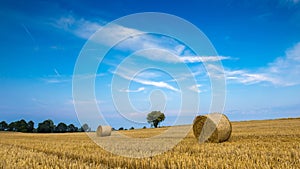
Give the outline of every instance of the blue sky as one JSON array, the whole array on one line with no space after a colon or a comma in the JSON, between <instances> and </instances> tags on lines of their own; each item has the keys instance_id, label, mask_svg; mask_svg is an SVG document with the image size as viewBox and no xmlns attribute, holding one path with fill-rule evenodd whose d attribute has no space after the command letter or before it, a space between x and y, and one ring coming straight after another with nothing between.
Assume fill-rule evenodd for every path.
<instances>
[{"instance_id":1,"label":"blue sky","mask_svg":"<svg viewBox=\"0 0 300 169\"><path fill-rule=\"evenodd\" d=\"M133 126L137 127L145 125L145 114L153 109L161 109L168 115L163 125L169 125L173 123L180 105L180 92L171 76L157 69L141 71L130 84L129 87L125 85L128 75L139 69L139 63L163 66L174 64L171 57L160 57L154 52L143 53L146 57L142 60L134 56L134 52L139 49L153 46L166 50L180 57L182 62L187 64L195 76L198 85L191 86L187 91L197 93L200 97L200 114L209 112L211 93L209 77L203 65L205 59L221 61L224 68L226 79L226 99L224 113L234 120L266 119L284 117L300 117L300 104L299 100L300 88L300 0L253 0L193 1L185 2L177 0L173 1L96 1L92 2L78 1L69 2L62 0L56 2L50 1L1 1L0 10L1 23L0 32L1 37L0 76L0 120L12 121L21 119L32 120L38 122L48 118L52 119L57 123L61 121L68 123L74 123L79 125L74 107L72 93L72 80L75 64L81 50L91 35L111 21L130 14L142 12L162 12L178 16L190 22L196 26L207 36L218 52L218 56L203 56L200 60L193 51L179 41L160 35L149 34L127 40L114 47L106 56L98 70L95 83L96 102L109 123L116 128L123 126L128 127ZM134 109L130 109L123 103L124 114L129 120L125 120L117 113L112 98L112 80L114 76L119 82L113 91L130 98ZM134 29L120 26L117 33ZM130 66L119 66L125 59ZM177 78L189 78L179 72ZM117 32L113 32L106 37L111 39ZM187 113L192 110L187 108L183 111ZM88 111L89 103L83 102L86 106ZM130 122L130 120L140 122L140 124Z\"/></svg>"}]
</instances>

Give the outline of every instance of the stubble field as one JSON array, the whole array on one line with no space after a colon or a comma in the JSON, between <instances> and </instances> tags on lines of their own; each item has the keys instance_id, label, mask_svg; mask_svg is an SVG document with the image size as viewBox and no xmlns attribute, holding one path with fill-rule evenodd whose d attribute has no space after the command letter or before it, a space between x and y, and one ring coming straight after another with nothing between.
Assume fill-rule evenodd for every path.
<instances>
[{"instance_id":1,"label":"stubble field","mask_svg":"<svg viewBox=\"0 0 300 169\"><path fill-rule=\"evenodd\" d=\"M207 168L300 168L300 118L294 119L287 119L256 121L238 122L233 122L233 131L229 141L222 143L210 143L198 144L191 131L176 147L162 154L153 157L143 158L131 158L119 156L113 154L105 151L94 143L85 133L51 134L35 134L4 132L0 132L0 168L10 169L11 168L105 168ZM143 129L124 131L121 133L131 137L148 137L159 134L168 128L161 128L157 129ZM115 137L116 130L111 137ZM166 141L170 140L169 136Z\"/></svg>"}]
</instances>

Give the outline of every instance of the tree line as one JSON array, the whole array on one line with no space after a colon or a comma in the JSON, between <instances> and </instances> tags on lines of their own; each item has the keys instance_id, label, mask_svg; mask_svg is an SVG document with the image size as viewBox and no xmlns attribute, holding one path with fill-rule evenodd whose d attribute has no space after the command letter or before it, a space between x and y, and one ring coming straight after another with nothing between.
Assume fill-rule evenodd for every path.
<instances>
[{"instance_id":1,"label":"tree line","mask_svg":"<svg viewBox=\"0 0 300 169\"><path fill-rule=\"evenodd\" d=\"M55 125L53 121L49 119L44 121L40 123L38 123L38 127L36 128L34 128L34 122L30 120L31 121L26 122L23 118L22 120L12 122L8 124L7 122L3 121L0 122L0 131L8 131L19 132L38 133L56 133L75 132L82 132L87 131L87 132L91 131L91 128L87 125L89 124L84 124L79 128L74 125L75 124L70 124L68 125L62 122L61 122L57 125Z\"/></svg>"},{"instance_id":2,"label":"tree line","mask_svg":"<svg viewBox=\"0 0 300 169\"><path fill-rule=\"evenodd\" d=\"M34 128L34 122L30 120L31 121L27 122L23 119L18 121L12 122L8 124L4 121L0 122L0 131L10 131L19 132L40 133L55 133L76 132L82 132L87 131L87 132L91 131L91 128L86 123L84 124L79 128L74 125L75 124L70 124L68 125L62 122L61 122L57 125L55 125L53 121L49 119L39 123L37 128ZM165 120L165 114L159 111L153 111L147 115L147 122L151 124L151 127L153 127L157 128L159 124L160 123ZM119 130L127 130L120 126ZM133 130L135 128L133 127L132 127L128 130ZM117 129L111 128L115 131ZM145 129L146 127L147 126L142 127Z\"/></svg>"}]
</instances>

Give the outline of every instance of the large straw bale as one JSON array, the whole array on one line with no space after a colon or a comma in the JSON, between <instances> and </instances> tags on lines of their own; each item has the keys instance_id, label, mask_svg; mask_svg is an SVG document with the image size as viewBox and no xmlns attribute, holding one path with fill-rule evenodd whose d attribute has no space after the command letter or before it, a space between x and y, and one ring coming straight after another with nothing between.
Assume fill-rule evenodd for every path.
<instances>
[{"instance_id":1,"label":"large straw bale","mask_svg":"<svg viewBox=\"0 0 300 169\"><path fill-rule=\"evenodd\" d=\"M110 126L100 126L102 125L98 126L96 133L98 137L110 136L111 135L112 127Z\"/></svg>"},{"instance_id":2,"label":"large straw bale","mask_svg":"<svg viewBox=\"0 0 300 169\"><path fill-rule=\"evenodd\" d=\"M207 142L219 143L222 142L227 141L230 137L232 130L231 122L229 120L226 116L226 115L219 113L212 113L210 114L197 116L194 120L193 125L193 131L194 135L200 143Z\"/></svg>"}]
</instances>

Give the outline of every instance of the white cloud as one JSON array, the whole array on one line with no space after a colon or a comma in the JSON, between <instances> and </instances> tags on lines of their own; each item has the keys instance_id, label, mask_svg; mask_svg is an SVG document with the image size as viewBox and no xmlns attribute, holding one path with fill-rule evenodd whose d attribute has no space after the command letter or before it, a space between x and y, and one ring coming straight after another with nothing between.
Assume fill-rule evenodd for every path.
<instances>
[{"instance_id":1,"label":"white cloud","mask_svg":"<svg viewBox=\"0 0 300 169\"><path fill-rule=\"evenodd\" d=\"M49 75L46 77L41 79L45 82L50 84L54 84L65 83L72 82L72 80L75 75L63 75L59 74L59 72L55 69L54 68L55 75ZM98 74L92 74L76 75L77 80L78 79L87 79L101 77L106 75L107 74L100 73Z\"/></svg>"},{"instance_id":2,"label":"white cloud","mask_svg":"<svg viewBox=\"0 0 300 169\"><path fill-rule=\"evenodd\" d=\"M136 48L136 45L140 46L141 45L146 45L149 41L151 42L151 39L146 39L145 41L145 37L142 38L133 35L137 34L141 34L144 33L135 29L125 27L120 25L112 24L111 24L104 26L104 24L99 21L100 22L95 22L87 20L83 18L78 19L71 15L67 16L64 16L60 18L55 20L55 22L51 24L56 27L64 30L73 34L78 37L85 39L89 39L94 33L101 29L102 33L101 33L100 37L98 36L93 39L102 44L104 44L110 46L114 45L115 42L118 42L125 38L129 38L125 41L118 47L128 49ZM154 46L155 43L150 43ZM100 34L95 34L98 35Z\"/></svg>"},{"instance_id":3,"label":"white cloud","mask_svg":"<svg viewBox=\"0 0 300 169\"><path fill-rule=\"evenodd\" d=\"M125 92L129 93L134 92L135 93L136 92L140 92L145 90L145 88L143 87L141 87L135 90L123 89L121 89L120 92Z\"/></svg>"},{"instance_id":4,"label":"white cloud","mask_svg":"<svg viewBox=\"0 0 300 169\"><path fill-rule=\"evenodd\" d=\"M134 78L133 81L146 85L156 86L157 87L164 88L175 91L178 91L176 92L180 91L176 88L175 88L167 83L162 81L157 82L148 80L138 79Z\"/></svg>"},{"instance_id":5,"label":"white cloud","mask_svg":"<svg viewBox=\"0 0 300 169\"><path fill-rule=\"evenodd\" d=\"M85 105L89 106L87 105L92 105L96 103L96 104L100 104L104 103L104 101L98 100L92 100L94 99L86 100L77 100L69 99L71 100L67 100L66 104L70 104L75 105L75 104L77 105L81 105L81 106Z\"/></svg>"},{"instance_id":6,"label":"white cloud","mask_svg":"<svg viewBox=\"0 0 300 169\"><path fill-rule=\"evenodd\" d=\"M104 32L100 35L96 34L94 38L100 43L106 45L112 45L116 42L125 38L128 38L124 41L123 41L116 46L117 49L133 51L144 49L153 49L151 50L145 50L141 53L141 57L148 58L146 59L169 63L193 63L214 62L223 60L232 59L230 57L222 56L193 56L194 53L184 46L175 40L171 38L162 36L147 34L143 34L144 32L135 29L129 28L120 25L108 24L111 26L102 26L101 22L95 22L87 20L83 18L78 19L73 16L69 15L60 18L55 21L54 26L61 29L71 33L80 38L87 39L92 35L99 29ZM147 80L143 78L137 78L131 79L145 85L150 85L175 91L179 90L164 81L157 81ZM48 83L58 83L68 81L70 81L66 78L56 76L48 79L47 80ZM144 36L137 36L141 34ZM57 76L59 74L56 70Z\"/></svg>"},{"instance_id":7,"label":"white cloud","mask_svg":"<svg viewBox=\"0 0 300 169\"><path fill-rule=\"evenodd\" d=\"M183 52L174 51L174 50L161 47L156 47L158 48L152 48L148 50L145 50L139 53L139 56L144 57L150 60L159 61L169 63L197 63L210 62L214 62L231 59L230 57L222 56L183 56L177 55L177 53L181 53Z\"/></svg>"},{"instance_id":8,"label":"white cloud","mask_svg":"<svg viewBox=\"0 0 300 169\"><path fill-rule=\"evenodd\" d=\"M199 88L202 86L199 84L195 85L194 85L189 88L190 90L198 93L201 93L202 92Z\"/></svg>"},{"instance_id":9,"label":"white cloud","mask_svg":"<svg viewBox=\"0 0 300 169\"><path fill-rule=\"evenodd\" d=\"M181 58L180 56L180 61L184 62L185 63L192 63L207 62L214 62L223 60L227 60L231 58L230 57L222 56L182 56Z\"/></svg>"},{"instance_id":10,"label":"white cloud","mask_svg":"<svg viewBox=\"0 0 300 169\"><path fill-rule=\"evenodd\" d=\"M99 29L102 27L99 23L89 21L82 18L81 19L77 19L74 17L70 15L69 16L65 16L60 18L53 23L54 26L58 28L64 29L64 30L74 34L79 37L85 39L87 39L94 33Z\"/></svg>"},{"instance_id":11,"label":"white cloud","mask_svg":"<svg viewBox=\"0 0 300 169\"><path fill-rule=\"evenodd\" d=\"M133 72L132 71L127 69L128 68L119 67L119 70L116 72L110 72L117 75L125 79L139 83L145 85L155 86L156 87L163 88L178 92L179 90L176 88L172 86L165 82L161 81L155 81L139 78L137 77L133 78L126 74L133 74Z\"/></svg>"},{"instance_id":12,"label":"white cloud","mask_svg":"<svg viewBox=\"0 0 300 169\"><path fill-rule=\"evenodd\" d=\"M70 80L69 79L65 79L51 78L43 78L43 81L47 82L45 83L53 84L57 84L61 83L70 82Z\"/></svg>"},{"instance_id":13,"label":"white cloud","mask_svg":"<svg viewBox=\"0 0 300 169\"><path fill-rule=\"evenodd\" d=\"M54 26L58 28L62 29L84 39L88 39L92 35L98 30L101 29L102 32L101 35L94 37L99 43L111 46L125 38L128 38L122 42L116 47L123 50L129 50L134 51L142 49L154 49L147 52L143 52L143 56L149 59L176 63L176 62L193 63L215 61L230 59L229 57L221 56L181 56L188 53L191 54L192 52L183 45L172 39L167 37L150 35L138 30L121 26L122 25L111 24L104 26L99 22L94 22L86 20L82 18L78 19L70 15L59 18L55 21ZM144 36L137 36L142 34ZM165 55L168 53L169 57Z\"/></svg>"},{"instance_id":14,"label":"white cloud","mask_svg":"<svg viewBox=\"0 0 300 169\"><path fill-rule=\"evenodd\" d=\"M141 118L139 119L135 119L136 121L139 120L142 122L144 121L144 123L148 123L145 121L145 117L147 117L147 113L138 112L134 112L132 113L128 113L127 112L126 117L133 118Z\"/></svg>"},{"instance_id":15,"label":"white cloud","mask_svg":"<svg viewBox=\"0 0 300 169\"><path fill-rule=\"evenodd\" d=\"M69 82L73 79L72 78L71 76L67 76L61 75L58 73L56 69L54 69L55 75L50 75L44 78L42 78L43 81L50 84L57 84L62 83Z\"/></svg>"},{"instance_id":16,"label":"white cloud","mask_svg":"<svg viewBox=\"0 0 300 169\"><path fill-rule=\"evenodd\" d=\"M226 77L223 66L218 64L210 63L208 64L206 64L205 67L207 72L207 76L212 79L225 79Z\"/></svg>"},{"instance_id":17,"label":"white cloud","mask_svg":"<svg viewBox=\"0 0 300 169\"><path fill-rule=\"evenodd\" d=\"M137 54L141 57L143 57L150 60L163 62L170 63L178 63L180 62L179 58L174 52L170 52L170 50L162 48L163 47L155 47L157 48L152 48L142 51L139 53Z\"/></svg>"},{"instance_id":18,"label":"white cloud","mask_svg":"<svg viewBox=\"0 0 300 169\"><path fill-rule=\"evenodd\" d=\"M140 73L136 76L139 78L147 77L148 78L158 78L162 76L163 75L159 72L155 71L144 71Z\"/></svg>"},{"instance_id":19,"label":"white cloud","mask_svg":"<svg viewBox=\"0 0 300 169\"><path fill-rule=\"evenodd\" d=\"M181 54L182 56L183 51L184 53L185 47L184 45L177 45L175 48L176 54L180 56Z\"/></svg>"},{"instance_id":20,"label":"white cloud","mask_svg":"<svg viewBox=\"0 0 300 169\"><path fill-rule=\"evenodd\" d=\"M267 67L258 69L257 71L237 70L229 70L225 72L228 80L230 80L245 84L252 84L265 82L280 86L289 86L296 85L300 84L300 42L291 48L286 50L285 55L284 57L279 57L272 62L267 65Z\"/></svg>"},{"instance_id":21,"label":"white cloud","mask_svg":"<svg viewBox=\"0 0 300 169\"><path fill-rule=\"evenodd\" d=\"M238 70L236 71L225 71L226 76L227 80L237 81L237 82L245 84L253 84L257 83L266 82L277 83L277 80L275 79L273 79L266 74L262 73L250 73L246 71L242 70Z\"/></svg>"}]
</instances>

